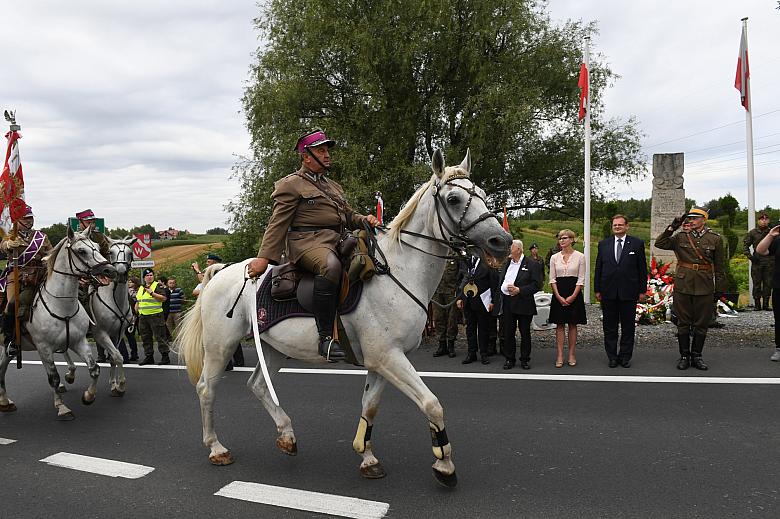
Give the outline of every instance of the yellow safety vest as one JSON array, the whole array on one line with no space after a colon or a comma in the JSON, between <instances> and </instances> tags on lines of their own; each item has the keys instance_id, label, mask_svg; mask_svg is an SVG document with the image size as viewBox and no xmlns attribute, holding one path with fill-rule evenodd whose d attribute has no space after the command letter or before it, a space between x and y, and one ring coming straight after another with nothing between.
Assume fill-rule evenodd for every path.
<instances>
[{"instance_id":1,"label":"yellow safety vest","mask_svg":"<svg viewBox=\"0 0 780 519\"><path fill-rule=\"evenodd\" d=\"M140 288L136 295L139 307L139 313L142 315L152 315L163 312L162 304L163 303L153 298L144 288L142 295ZM154 281L148 291L155 292L158 282Z\"/></svg>"}]
</instances>

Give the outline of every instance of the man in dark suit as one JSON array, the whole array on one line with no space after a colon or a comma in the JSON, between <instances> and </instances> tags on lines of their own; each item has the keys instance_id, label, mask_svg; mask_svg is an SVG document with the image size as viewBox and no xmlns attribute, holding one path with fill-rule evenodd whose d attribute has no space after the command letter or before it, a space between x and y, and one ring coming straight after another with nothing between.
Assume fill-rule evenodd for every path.
<instances>
[{"instance_id":1,"label":"man in dark suit","mask_svg":"<svg viewBox=\"0 0 780 519\"><path fill-rule=\"evenodd\" d=\"M530 369L531 335L531 324L533 317L537 312L534 294L542 288L543 276L542 264L529 257L524 256L522 240L513 240L510 258L501 271L501 316L504 334L503 348L502 352L506 359L503 369L507 370L515 367L516 357L516 346L515 331L519 326L521 338L520 362L522 369Z\"/></svg>"},{"instance_id":2,"label":"man in dark suit","mask_svg":"<svg viewBox=\"0 0 780 519\"><path fill-rule=\"evenodd\" d=\"M495 323L491 314L500 302L498 286L498 272L486 264L484 260L473 255L470 260L468 269L458 292L460 294L457 303L458 308L463 309L466 326L466 332L468 347L468 354L461 364L469 364L477 360L476 352L479 348L482 364L489 364L489 345L490 325Z\"/></svg>"},{"instance_id":3,"label":"man in dark suit","mask_svg":"<svg viewBox=\"0 0 780 519\"><path fill-rule=\"evenodd\" d=\"M595 267L594 286L596 299L601 302L603 317L603 327L605 348L609 361L609 367L614 368L619 364L626 368L630 367L634 344L636 305L638 300L644 302L646 297L647 281L647 265L643 240L628 235L629 225L625 215L615 215L612 219L612 237L602 240L599 244ZM618 322L621 326L620 347L618 352Z\"/></svg>"}]
</instances>

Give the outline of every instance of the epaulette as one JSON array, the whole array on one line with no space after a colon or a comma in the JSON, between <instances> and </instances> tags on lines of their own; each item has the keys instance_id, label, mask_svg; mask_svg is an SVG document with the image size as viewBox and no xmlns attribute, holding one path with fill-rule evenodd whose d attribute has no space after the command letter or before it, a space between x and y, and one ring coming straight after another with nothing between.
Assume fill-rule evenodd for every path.
<instances>
[{"instance_id":1,"label":"epaulette","mask_svg":"<svg viewBox=\"0 0 780 519\"><path fill-rule=\"evenodd\" d=\"M710 228L709 229L708 227L707 232L712 234L716 236L720 236L720 234L714 231Z\"/></svg>"}]
</instances>

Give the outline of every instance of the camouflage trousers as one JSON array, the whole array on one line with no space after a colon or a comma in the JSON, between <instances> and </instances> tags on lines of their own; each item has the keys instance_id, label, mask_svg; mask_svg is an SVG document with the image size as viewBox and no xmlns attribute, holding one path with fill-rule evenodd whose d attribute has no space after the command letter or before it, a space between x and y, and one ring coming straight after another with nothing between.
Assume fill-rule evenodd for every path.
<instances>
[{"instance_id":1,"label":"camouflage trousers","mask_svg":"<svg viewBox=\"0 0 780 519\"><path fill-rule=\"evenodd\" d=\"M760 298L770 298L772 291L772 280L774 268L774 259L772 256L771 261L760 261L750 264L750 272L753 283L753 287L752 296L754 300Z\"/></svg>"}]
</instances>

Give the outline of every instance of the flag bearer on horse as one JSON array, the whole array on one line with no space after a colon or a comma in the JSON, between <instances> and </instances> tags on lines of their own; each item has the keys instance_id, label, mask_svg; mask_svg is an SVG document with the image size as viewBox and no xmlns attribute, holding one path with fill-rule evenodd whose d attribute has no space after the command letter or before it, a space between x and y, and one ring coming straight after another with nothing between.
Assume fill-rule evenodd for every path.
<instances>
[{"instance_id":1,"label":"flag bearer on horse","mask_svg":"<svg viewBox=\"0 0 780 519\"><path fill-rule=\"evenodd\" d=\"M282 253L286 249L288 260L301 268L314 274L314 314L319 336L318 352L321 356L334 361L346 359L345 353L332 337L342 274L342 265L336 250L338 244L345 229L359 229L365 222L374 228L380 223L374 215L363 216L353 211L345 198L343 188L337 183L327 177L330 172L331 163L329 151L337 142L328 138L323 131L316 130L299 138L294 149L301 157L301 169L275 182L273 195L273 210L257 257L248 264L248 274L253 277L264 273L269 264L275 265L279 263Z\"/></svg>"},{"instance_id":2,"label":"flag bearer on horse","mask_svg":"<svg viewBox=\"0 0 780 519\"><path fill-rule=\"evenodd\" d=\"M8 239L0 242L0 251L6 254L8 258L7 266L0 274L0 290L5 292L7 302L3 319L3 331L7 347L7 355L12 356L16 355L15 330L15 317L19 319L23 324L29 316L29 310L38 284L43 278L45 274L45 267L43 258L51 252L52 246L48 238L43 232L33 229L34 223L34 215L31 207L27 204L22 215L13 221L13 227ZM16 276L18 275L18 309L15 308L17 293ZM18 266L18 274L15 273L15 266Z\"/></svg>"}]
</instances>

